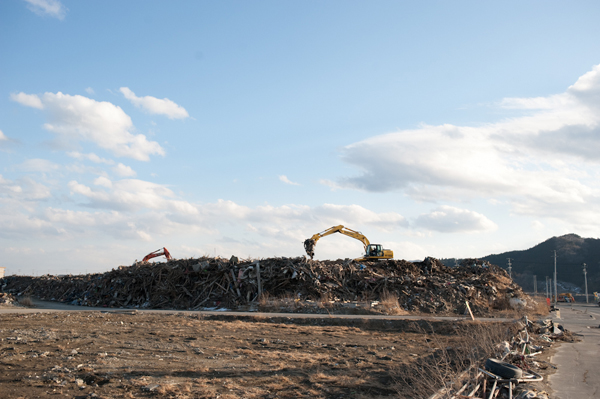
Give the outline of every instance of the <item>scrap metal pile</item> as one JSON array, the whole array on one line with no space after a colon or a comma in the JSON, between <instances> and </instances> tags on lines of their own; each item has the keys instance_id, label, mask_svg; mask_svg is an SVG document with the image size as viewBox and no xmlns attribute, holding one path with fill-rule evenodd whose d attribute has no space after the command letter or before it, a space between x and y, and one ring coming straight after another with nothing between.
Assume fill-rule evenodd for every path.
<instances>
[{"instance_id":1,"label":"scrap metal pile","mask_svg":"<svg viewBox=\"0 0 600 399\"><path fill-rule=\"evenodd\" d=\"M256 302L263 293L272 298L286 297L301 301L306 300L320 301L325 298L336 303L355 301L377 301L388 295L397 296L400 305L404 310L432 313L464 313L468 300L473 313L481 315L486 314L493 308L507 308L510 299L517 299L519 304L525 304L527 298L520 287L514 283L503 269L475 259L466 260L460 266L449 268L433 257L420 262L393 260L374 262L358 262L351 260L315 261L304 258L270 258L258 260L241 260L203 257L171 260L164 263L140 263L129 266L122 266L102 274L33 277L11 276L0 279L1 291L15 294L90 306L191 309L218 307L233 309Z\"/></svg>"}]
</instances>

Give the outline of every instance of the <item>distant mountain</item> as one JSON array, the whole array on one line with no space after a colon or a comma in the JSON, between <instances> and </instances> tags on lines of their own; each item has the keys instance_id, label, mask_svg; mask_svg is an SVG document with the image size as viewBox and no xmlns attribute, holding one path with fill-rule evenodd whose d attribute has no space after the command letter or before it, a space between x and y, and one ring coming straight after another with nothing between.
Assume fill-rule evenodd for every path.
<instances>
[{"instance_id":1,"label":"distant mountain","mask_svg":"<svg viewBox=\"0 0 600 399\"><path fill-rule=\"evenodd\" d=\"M583 264L587 264L587 273L588 291L590 295L595 291L600 292L600 239L590 238L583 238L575 234L569 234L558 237L553 237L529 249L490 255L480 258L508 270L508 257L511 261L513 279L527 291L533 291L534 285L534 275L537 276L537 288L539 293L545 293L546 276L552 279L554 271L554 251L556 251L556 259L557 279L559 286L559 291L567 291L584 293L585 283L583 269ZM456 263L454 259L441 260L450 267Z\"/></svg>"}]
</instances>

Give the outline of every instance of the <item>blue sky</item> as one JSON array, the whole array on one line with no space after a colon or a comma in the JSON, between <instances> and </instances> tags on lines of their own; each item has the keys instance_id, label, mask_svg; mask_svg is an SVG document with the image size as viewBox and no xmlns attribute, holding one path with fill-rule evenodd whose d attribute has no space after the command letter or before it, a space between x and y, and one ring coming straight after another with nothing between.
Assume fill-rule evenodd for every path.
<instances>
[{"instance_id":1,"label":"blue sky","mask_svg":"<svg viewBox=\"0 0 600 399\"><path fill-rule=\"evenodd\" d=\"M337 223L362 232L371 240L393 250L397 259L474 257L530 247L552 236L571 233L598 238L600 133L600 3L594 1L416 2L382 1L126 1L11 0L0 2L0 264L11 274L79 273L103 271L130 263L163 246L177 258L211 255L261 258L303 255L302 240ZM332 259L360 256L362 243L337 234L319 241L315 258Z\"/></svg>"}]
</instances>

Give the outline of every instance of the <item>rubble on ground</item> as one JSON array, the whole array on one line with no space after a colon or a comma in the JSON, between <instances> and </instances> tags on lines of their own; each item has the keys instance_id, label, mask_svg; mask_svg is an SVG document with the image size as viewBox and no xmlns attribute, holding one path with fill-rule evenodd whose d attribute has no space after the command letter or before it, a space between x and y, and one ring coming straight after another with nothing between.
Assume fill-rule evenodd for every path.
<instances>
[{"instance_id":1,"label":"rubble on ground","mask_svg":"<svg viewBox=\"0 0 600 399\"><path fill-rule=\"evenodd\" d=\"M196 309L216 307L235 309L258 301L261 293L273 298L286 297L298 301L330 301L336 303L356 301L371 301L375 303L390 295L398 298L398 304L403 310L438 314L443 313L464 314L467 300L474 315L486 315L493 309L509 309L512 297L521 306L527 304L528 298L502 268L477 259L468 259L456 267L447 267L438 260L429 257L420 262L397 260L357 262L353 260L321 261L310 260L304 257L292 258L271 258L256 260L245 260L202 257L172 260L164 263L137 263L131 266L121 266L103 274L57 276L47 275L38 277L10 276L0 279L0 286L4 292L81 305L110 307Z\"/></svg>"},{"instance_id":2,"label":"rubble on ground","mask_svg":"<svg viewBox=\"0 0 600 399\"><path fill-rule=\"evenodd\" d=\"M556 367L547 360L543 360L539 357L548 358L547 352L555 341L570 340L574 339L573 334L549 319L532 322L525 316L522 322L518 322L518 333L509 341L500 342L496 347L494 357L476 363L459 375L455 381L436 392L430 399L436 399L477 397L482 398L549 399L549 394L544 390L547 385L542 382Z\"/></svg>"},{"instance_id":3,"label":"rubble on ground","mask_svg":"<svg viewBox=\"0 0 600 399\"><path fill-rule=\"evenodd\" d=\"M0 306L18 306L18 301L14 296L14 295L8 293L4 293L0 292Z\"/></svg>"}]
</instances>

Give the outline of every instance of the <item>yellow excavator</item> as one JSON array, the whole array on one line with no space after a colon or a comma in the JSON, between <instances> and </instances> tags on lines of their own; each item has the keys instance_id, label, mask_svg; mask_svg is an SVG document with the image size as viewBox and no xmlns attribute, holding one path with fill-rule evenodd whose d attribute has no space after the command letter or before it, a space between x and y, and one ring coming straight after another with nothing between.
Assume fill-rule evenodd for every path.
<instances>
[{"instance_id":1,"label":"yellow excavator","mask_svg":"<svg viewBox=\"0 0 600 399\"><path fill-rule=\"evenodd\" d=\"M363 243L365 250L365 256L354 260L359 261L363 261L385 259L393 259L393 251L388 249L383 249L381 244L370 244L369 240L360 232L347 228L342 225L338 225L325 230L319 233L315 234L310 238L304 241L304 246L307 254L308 254L312 260L314 256L314 248L317 241L321 238L335 233L339 233L357 239Z\"/></svg>"}]
</instances>

